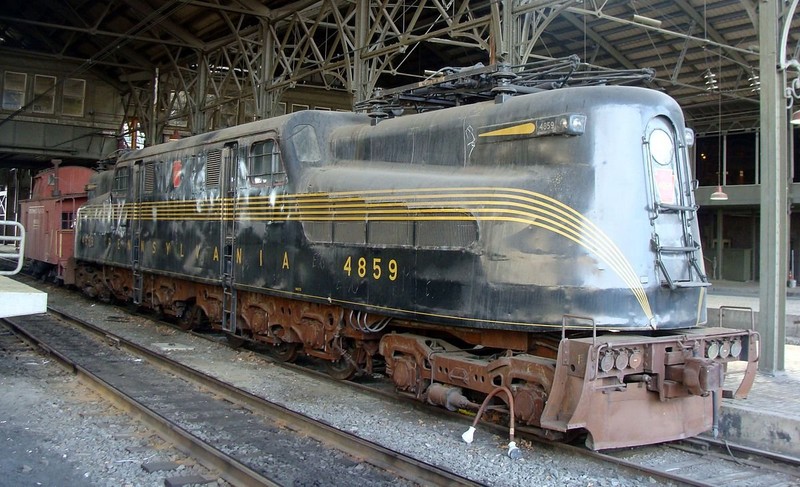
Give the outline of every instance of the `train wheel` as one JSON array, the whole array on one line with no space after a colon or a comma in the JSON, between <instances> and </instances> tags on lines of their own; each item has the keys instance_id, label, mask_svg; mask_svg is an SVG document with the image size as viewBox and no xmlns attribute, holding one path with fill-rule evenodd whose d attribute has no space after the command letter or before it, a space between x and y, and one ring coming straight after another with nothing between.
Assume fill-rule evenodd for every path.
<instances>
[{"instance_id":1,"label":"train wheel","mask_svg":"<svg viewBox=\"0 0 800 487\"><path fill-rule=\"evenodd\" d=\"M338 360L333 362L325 361L325 368L328 375L337 380L347 380L351 379L356 375L357 369L356 365L349 362L345 358L341 358Z\"/></svg>"},{"instance_id":2,"label":"train wheel","mask_svg":"<svg viewBox=\"0 0 800 487\"><path fill-rule=\"evenodd\" d=\"M229 346L233 348L240 348L245 344L247 340L239 336L229 333L225 333L226 338Z\"/></svg>"},{"instance_id":3,"label":"train wheel","mask_svg":"<svg viewBox=\"0 0 800 487\"><path fill-rule=\"evenodd\" d=\"M201 308L191 303L177 321L177 324L179 328L185 331L194 330L201 328L205 317Z\"/></svg>"},{"instance_id":4,"label":"train wheel","mask_svg":"<svg viewBox=\"0 0 800 487\"><path fill-rule=\"evenodd\" d=\"M325 361L324 364L326 371L332 378L339 380L348 380L353 378L359 370L355 360L356 354L356 350L354 345L348 344L343 352L342 356L338 359L334 361Z\"/></svg>"},{"instance_id":5,"label":"train wheel","mask_svg":"<svg viewBox=\"0 0 800 487\"><path fill-rule=\"evenodd\" d=\"M278 361L283 362L294 362L299 354L299 344L293 343L282 342L279 344L270 346L268 352L269 355Z\"/></svg>"}]
</instances>

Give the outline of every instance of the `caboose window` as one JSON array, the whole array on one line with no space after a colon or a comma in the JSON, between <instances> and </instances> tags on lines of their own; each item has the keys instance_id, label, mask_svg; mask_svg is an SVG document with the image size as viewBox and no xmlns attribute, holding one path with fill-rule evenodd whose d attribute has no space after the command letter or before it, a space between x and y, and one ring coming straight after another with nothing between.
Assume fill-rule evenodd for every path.
<instances>
[{"instance_id":1,"label":"caboose window","mask_svg":"<svg viewBox=\"0 0 800 487\"><path fill-rule=\"evenodd\" d=\"M250 180L253 184L260 185L283 186L287 181L286 173L280 155L276 141L272 139L264 141L256 142L251 146L249 158L249 174Z\"/></svg>"},{"instance_id":2,"label":"caboose window","mask_svg":"<svg viewBox=\"0 0 800 487\"><path fill-rule=\"evenodd\" d=\"M16 110L21 108L25 102L25 90L27 79L27 74L15 72L6 71L4 76L3 97L2 108L8 110Z\"/></svg>"},{"instance_id":3,"label":"caboose window","mask_svg":"<svg viewBox=\"0 0 800 487\"><path fill-rule=\"evenodd\" d=\"M75 212L62 212L61 217L61 229L73 229L75 225Z\"/></svg>"}]
</instances>

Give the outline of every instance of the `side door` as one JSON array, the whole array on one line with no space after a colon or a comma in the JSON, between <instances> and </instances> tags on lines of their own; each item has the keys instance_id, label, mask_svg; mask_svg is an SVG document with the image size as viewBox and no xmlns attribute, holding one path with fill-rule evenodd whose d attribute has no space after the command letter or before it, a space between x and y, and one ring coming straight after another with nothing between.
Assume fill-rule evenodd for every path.
<instances>
[{"instance_id":1,"label":"side door","mask_svg":"<svg viewBox=\"0 0 800 487\"><path fill-rule=\"evenodd\" d=\"M134 166L132 162L119 163L115 168L112 186L107 209L108 223L106 238L106 254L107 260L125 267L130 267L132 263L129 243L130 235L130 227L133 205L133 180Z\"/></svg>"},{"instance_id":2,"label":"side door","mask_svg":"<svg viewBox=\"0 0 800 487\"><path fill-rule=\"evenodd\" d=\"M155 190L155 161L140 161L136 162L138 181L133 190L133 210L129 232L129 237L131 245L131 260L134 282L133 300L135 304L141 304L142 300L143 275L142 270L143 244L142 239L145 214L145 206Z\"/></svg>"},{"instance_id":3,"label":"side door","mask_svg":"<svg viewBox=\"0 0 800 487\"><path fill-rule=\"evenodd\" d=\"M220 235L219 248L221 249L220 272L223 290L222 311L222 329L232 334L237 334L237 298L235 286L236 277L234 271L234 254L236 246L236 240L237 224L236 220L239 180L239 166L238 143L232 143L224 146L221 153L222 175L220 225Z\"/></svg>"}]
</instances>

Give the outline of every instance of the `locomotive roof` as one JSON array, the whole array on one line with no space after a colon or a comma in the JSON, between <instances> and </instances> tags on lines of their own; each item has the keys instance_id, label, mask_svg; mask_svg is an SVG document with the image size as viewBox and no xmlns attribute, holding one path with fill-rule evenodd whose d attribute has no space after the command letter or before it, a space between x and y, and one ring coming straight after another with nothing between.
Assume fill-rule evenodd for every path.
<instances>
[{"instance_id":1,"label":"locomotive roof","mask_svg":"<svg viewBox=\"0 0 800 487\"><path fill-rule=\"evenodd\" d=\"M51 179L55 174L55 168L46 169L34 175L34 182L31 199L39 199L52 197L54 190L58 189L61 195L71 195L83 193L86 185L95 173L92 169L80 166L64 166L58 168L58 186L55 185Z\"/></svg>"},{"instance_id":2,"label":"locomotive roof","mask_svg":"<svg viewBox=\"0 0 800 487\"><path fill-rule=\"evenodd\" d=\"M486 115L488 123L504 121L521 120L535 116L564 114L570 112L585 112L596 106L658 106L662 112L669 112L676 122L683 121L682 112L677 102L668 95L660 91L648 88L627 86L578 86L527 94L511 97L501 104L489 101L387 119L366 131L362 131L361 135L368 136L372 133L382 133L396 131L400 133L409 131L416 127L444 128L457 126L462 127L465 119ZM345 132L346 128L338 131Z\"/></svg>"},{"instance_id":3,"label":"locomotive roof","mask_svg":"<svg viewBox=\"0 0 800 487\"><path fill-rule=\"evenodd\" d=\"M351 113L315 110L307 110L256 121L163 143L126 153L119 158L118 162L123 162L156 156L160 154L181 151L209 144L220 144L230 141L272 131L277 132L279 136L296 125L322 123L339 126L353 124L369 124L369 118L365 115Z\"/></svg>"},{"instance_id":4,"label":"locomotive roof","mask_svg":"<svg viewBox=\"0 0 800 487\"><path fill-rule=\"evenodd\" d=\"M572 112L587 112L591 107L600 105L633 106L660 106L662 111L670 113L682 121L682 113L676 101L662 92L647 88L624 86L582 86L528 94L511 97L501 104L489 101L386 119L375 125L368 115L354 113L308 110L257 121L160 144L127 153L119 158L119 163L157 156L161 154L190 150L199 146L219 144L268 132L277 132L279 138L287 136L297 125L313 125L325 140L351 137L366 138L394 133L399 134L411 134L414 129L421 127L434 131L462 129L465 119L482 116L484 124L498 123L503 121L524 120L536 115L552 116Z\"/></svg>"}]
</instances>

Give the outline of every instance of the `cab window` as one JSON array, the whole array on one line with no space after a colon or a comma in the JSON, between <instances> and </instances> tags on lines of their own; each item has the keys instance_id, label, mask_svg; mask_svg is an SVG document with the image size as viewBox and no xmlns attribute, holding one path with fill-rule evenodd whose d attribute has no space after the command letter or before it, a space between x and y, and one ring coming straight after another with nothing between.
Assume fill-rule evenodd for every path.
<instances>
[{"instance_id":1,"label":"cab window","mask_svg":"<svg viewBox=\"0 0 800 487\"><path fill-rule=\"evenodd\" d=\"M113 186L112 188L113 192L122 194L123 193L127 193L129 185L130 175L130 166L125 166L123 167L118 167L115 172Z\"/></svg>"},{"instance_id":2,"label":"cab window","mask_svg":"<svg viewBox=\"0 0 800 487\"><path fill-rule=\"evenodd\" d=\"M264 141L260 141L253 144L250 149L249 162L249 176L251 184L258 185L283 186L287 181L287 176L280 155L277 142L273 139L269 139Z\"/></svg>"}]
</instances>

